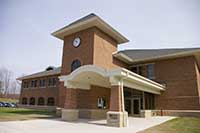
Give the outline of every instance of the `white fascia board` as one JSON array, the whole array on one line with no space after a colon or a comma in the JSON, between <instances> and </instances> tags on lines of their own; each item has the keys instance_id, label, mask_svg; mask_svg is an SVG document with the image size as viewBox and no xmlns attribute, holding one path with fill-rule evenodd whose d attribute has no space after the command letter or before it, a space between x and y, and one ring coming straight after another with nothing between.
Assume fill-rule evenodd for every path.
<instances>
[{"instance_id":1,"label":"white fascia board","mask_svg":"<svg viewBox=\"0 0 200 133\"><path fill-rule=\"evenodd\" d=\"M117 58L122 60L123 61L130 63L133 62L133 59L123 53L114 52L112 55Z\"/></svg>"},{"instance_id":2,"label":"white fascia board","mask_svg":"<svg viewBox=\"0 0 200 133\"><path fill-rule=\"evenodd\" d=\"M166 59L174 57L180 57L184 56L193 55L196 53L200 52L200 50L193 50L189 51L186 51L178 53L171 54L159 56L151 57L152 58L147 58L135 60L134 59L133 63L141 62L149 60L164 59Z\"/></svg>"},{"instance_id":3,"label":"white fascia board","mask_svg":"<svg viewBox=\"0 0 200 133\"><path fill-rule=\"evenodd\" d=\"M81 22L75 23L77 24L70 25L60 29L61 30L58 30L52 33L52 35L60 39L63 39L65 35L71 34L75 32L77 32L91 27L95 27L95 26L101 29L101 30L109 35L115 39L116 39L119 44L128 42L129 40L127 39L117 31L105 22L100 18L96 16L93 17L88 19Z\"/></svg>"},{"instance_id":4,"label":"white fascia board","mask_svg":"<svg viewBox=\"0 0 200 133\"><path fill-rule=\"evenodd\" d=\"M138 59L134 60L128 56L122 53L114 52L113 55L115 57L122 60L123 61L127 62L132 63L142 62L150 60L162 59L166 59L174 57L178 57L190 55L195 55L195 53L200 53L200 51L198 48L197 50L185 51L178 53L171 54L158 56L153 57L149 58Z\"/></svg>"},{"instance_id":5,"label":"white fascia board","mask_svg":"<svg viewBox=\"0 0 200 133\"><path fill-rule=\"evenodd\" d=\"M163 88L165 88L164 86L160 84L148 79L144 77L134 73L126 69L122 68L118 68L118 69L111 70L108 74L109 77L114 76L123 78L124 81L135 82L133 83L141 84L141 86L145 86L153 89L156 89L160 91L166 90Z\"/></svg>"},{"instance_id":6,"label":"white fascia board","mask_svg":"<svg viewBox=\"0 0 200 133\"><path fill-rule=\"evenodd\" d=\"M81 27L81 26L93 21L97 18L96 17L92 17L94 18L91 18L87 20L86 20L83 22L70 26L66 28L61 29L52 33L51 35L52 35L61 39L62 39L64 38L60 38L59 35L60 34L64 33L65 32L76 28Z\"/></svg>"},{"instance_id":7,"label":"white fascia board","mask_svg":"<svg viewBox=\"0 0 200 133\"><path fill-rule=\"evenodd\" d=\"M144 85L140 83L133 82L128 80L124 80L123 83L124 86L138 90L151 93L156 94L161 94L160 90L147 86Z\"/></svg>"}]
</instances>

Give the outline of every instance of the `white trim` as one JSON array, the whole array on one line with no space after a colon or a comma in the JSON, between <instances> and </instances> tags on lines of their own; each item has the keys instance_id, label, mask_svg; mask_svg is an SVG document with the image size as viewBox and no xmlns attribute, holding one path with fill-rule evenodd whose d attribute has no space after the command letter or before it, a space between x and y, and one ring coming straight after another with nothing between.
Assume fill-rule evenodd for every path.
<instances>
[{"instance_id":1,"label":"white trim","mask_svg":"<svg viewBox=\"0 0 200 133\"><path fill-rule=\"evenodd\" d=\"M129 63L133 62L133 59L123 53L113 52L115 53L112 53L113 56L121 60L125 61Z\"/></svg>"},{"instance_id":2,"label":"white trim","mask_svg":"<svg viewBox=\"0 0 200 133\"><path fill-rule=\"evenodd\" d=\"M156 94L160 94L160 91L164 91L165 90L163 85L160 84L146 78L132 72L126 69L122 68L118 68L110 70L105 70L107 69L100 68L94 65L84 65L86 66L82 66L73 71L72 73L68 75L64 75L59 77L60 81L64 81L64 86L66 86L69 88L91 89L90 88L90 84L88 83L83 83L76 81L74 81L74 77L75 78L80 74L84 72L93 72L102 76L103 77L108 78L111 86L116 85L122 86L121 85L131 88L139 90Z\"/></svg>"},{"instance_id":3,"label":"white trim","mask_svg":"<svg viewBox=\"0 0 200 133\"><path fill-rule=\"evenodd\" d=\"M157 59L166 59L174 57L178 57L190 55L194 55L199 52L200 52L200 51L198 48L197 50L185 51L172 54L158 56L147 58L133 60L133 59L129 57L131 59L125 58L124 59L124 55L123 55L119 52L113 53L113 56L119 59L121 59L121 60L126 62L127 61L130 63L136 63L141 62L154 60L155 61Z\"/></svg>"},{"instance_id":4,"label":"white trim","mask_svg":"<svg viewBox=\"0 0 200 133\"><path fill-rule=\"evenodd\" d=\"M128 42L129 40L127 39L118 32L113 28L105 22L100 18L98 16L94 16L92 17L77 23L76 22L75 20L74 24L66 26L67 27L61 28L62 29L56 31L52 33L52 35L62 40L64 39L64 36L77 32L93 27L97 27L102 30L102 31L106 33L116 40L119 44Z\"/></svg>"}]
</instances>

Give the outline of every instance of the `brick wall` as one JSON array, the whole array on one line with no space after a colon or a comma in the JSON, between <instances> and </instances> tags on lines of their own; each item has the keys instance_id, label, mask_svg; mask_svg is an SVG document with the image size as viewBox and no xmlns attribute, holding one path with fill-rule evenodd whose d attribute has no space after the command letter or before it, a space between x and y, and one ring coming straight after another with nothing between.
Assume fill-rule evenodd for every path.
<instances>
[{"instance_id":1,"label":"brick wall","mask_svg":"<svg viewBox=\"0 0 200 133\"><path fill-rule=\"evenodd\" d=\"M113 58L112 53L116 52L117 50L117 42L106 34L97 28L95 28L94 31L94 50L93 55L94 53L93 63L97 66L102 67L100 68L111 69L116 68L121 66L127 68L128 66L124 63L115 58Z\"/></svg>"},{"instance_id":2,"label":"brick wall","mask_svg":"<svg viewBox=\"0 0 200 133\"><path fill-rule=\"evenodd\" d=\"M64 107L66 96L67 90L65 86L64 87L64 82L60 82L60 84L58 90L58 106L60 107Z\"/></svg>"},{"instance_id":3,"label":"brick wall","mask_svg":"<svg viewBox=\"0 0 200 133\"><path fill-rule=\"evenodd\" d=\"M55 101L55 106L59 105L58 104L58 92L60 84L60 82L57 82L56 86L54 87L50 87L48 86L48 82L47 82L49 77L58 77L58 75L54 75L54 76L43 77L31 79L23 80L22 83L22 85L24 81L29 82L29 88L21 88L20 101L19 103L21 104L22 102L22 98L26 98L28 99L28 103L29 103L29 99L34 96L35 100L37 106L38 99L39 97L43 97L45 100L45 104L46 106L48 97L53 97ZM40 86L39 88L39 80L42 79L46 79L46 86L41 88ZM32 80L37 80L37 87L31 88L30 85Z\"/></svg>"},{"instance_id":4,"label":"brick wall","mask_svg":"<svg viewBox=\"0 0 200 133\"><path fill-rule=\"evenodd\" d=\"M106 101L107 110L109 108L110 98L110 88L106 88L97 86L91 86L91 88L90 90L78 89L73 89L67 88L65 102L65 108L72 109L98 109L97 104L98 98L104 98Z\"/></svg>"},{"instance_id":5,"label":"brick wall","mask_svg":"<svg viewBox=\"0 0 200 133\"><path fill-rule=\"evenodd\" d=\"M61 75L67 75L71 73L71 65L72 61L76 59L80 60L81 64L82 65L86 65L93 64L102 68L108 69L115 68L120 66L127 67L127 65L119 60L115 58L113 58L112 53L116 51L117 51L117 42L112 38L97 28L93 27L70 35L65 37L64 40L63 52L62 65ZM79 99L78 104L78 108L96 109L97 100L97 96L101 96L105 97L108 102L107 104L109 107L109 96L110 94L107 88L106 89L100 88L96 86L91 88L93 89L89 90L84 90L78 89L76 90L78 94ZM68 105L70 108L69 101L68 97L68 92L64 86L62 82L59 89L59 106L64 107L64 102L66 105L66 109ZM76 48L72 45L73 41L76 37L80 37L81 41L81 42L80 46ZM65 101L68 102L68 103L65 103Z\"/></svg>"},{"instance_id":6,"label":"brick wall","mask_svg":"<svg viewBox=\"0 0 200 133\"><path fill-rule=\"evenodd\" d=\"M178 110L193 110L200 109L199 97L199 93L198 82L197 82L199 75L195 58L192 56L188 56L190 57L185 57L173 59L158 61L155 62L155 69L156 81L167 84L166 85L166 91L162 92L162 94L160 95L156 95L155 99L156 103L156 107L157 109Z\"/></svg>"},{"instance_id":7,"label":"brick wall","mask_svg":"<svg viewBox=\"0 0 200 133\"><path fill-rule=\"evenodd\" d=\"M95 65L104 68L108 69L115 68L120 66L127 67L127 65L119 60L115 58L113 58L112 53L116 51L117 51L117 45L116 41L97 28L93 27L73 34L65 37L64 40L63 52L62 65L62 70L61 75L66 75L71 73L71 65L72 61L76 59L80 60L82 66L83 65L93 64ZM80 37L81 41L81 43L79 47L75 48L72 44L73 41L76 37Z\"/></svg>"}]
</instances>

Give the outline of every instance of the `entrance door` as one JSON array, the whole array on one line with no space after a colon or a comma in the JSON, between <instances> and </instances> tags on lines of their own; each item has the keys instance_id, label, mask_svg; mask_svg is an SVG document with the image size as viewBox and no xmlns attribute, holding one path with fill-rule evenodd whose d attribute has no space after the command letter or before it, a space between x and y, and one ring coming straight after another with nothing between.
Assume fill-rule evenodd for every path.
<instances>
[{"instance_id":1,"label":"entrance door","mask_svg":"<svg viewBox=\"0 0 200 133\"><path fill-rule=\"evenodd\" d=\"M125 99L125 109L128 113L129 115L132 114L132 100L130 99Z\"/></svg>"},{"instance_id":2,"label":"entrance door","mask_svg":"<svg viewBox=\"0 0 200 133\"><path fill-rule=\"evenodd\" d=\"M138 116L136 115L140 115L140 98L133 98L133 115Z\"/></svg>"},{"instance_id":3,"label":"entrance door","mask_svg":"<svg viewBox=\"0 0 200 133\"><path fill-rule=\"evenodd\" d=\"M125 110L127 111L129 115L134 116L139 116L140 114L140 98L128 98L126 99L125 100Z\"/></svg>"}]
</instances>

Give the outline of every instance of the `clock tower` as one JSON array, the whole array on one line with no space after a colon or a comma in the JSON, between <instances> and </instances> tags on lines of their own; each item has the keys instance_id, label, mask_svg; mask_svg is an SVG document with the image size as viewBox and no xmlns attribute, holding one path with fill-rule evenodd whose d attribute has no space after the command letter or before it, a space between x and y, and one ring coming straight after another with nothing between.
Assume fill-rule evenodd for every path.
<instances>
[{"instance_id":1,"label":"clock tower","mask_svg":"<svg viewBox=\"0 0 200 133\"><path fill-rule=\"evenodd\" d=\"M67 75L77 68L84 65L94 65L103 68L107 69L111 69L123 65L121 62L116 59L113 58L112 54L117 51L117 45L123 43L127 42L128 40L97 16L95 14L91 14L78 20L59 30L53 33L52 34L56 37L63 40L64 42L63 49L62 68L61 75Z\"/></svg>"},{"instance_id":2,"label":"clock tower","mask_svg":"<svg viewBox=\"0 0 200 133\"><path fill-rule=\"evenodd\" d=\"M121 112L122 103L120 97L120 91L119 82L116 78L109 76L108 78L107 76L114 68L121 67L126 68L126 65L113 57L113 53L117 51L117 47L119 44L127 42L128 40L100 18L94 14L91 14L85 17L84 17L53 33L53 37L54 36L64 41L62 63L60 81L60 85L58 94L59 99L58 100L61 107L63 107L62 112L62 120L72 121L76 120L80 117L92 118L92 115L86 116L82 116L82 109L86 109L87 114L99 113L102 116L106 117L106 110L100 110L96 105L97 100L98 102L99 97L103 99L104 103L108 102L107 108L112 111L117 111L118 115L120 115L118 125L124 123L125 119L121 119ZM123 114L127 116L127 113L123 113ZM109 120L107 124L110 124ZM109 72L106 70L110 70ZM117 103L114 101L118 101Z\"/></svg>"}]
</instances>

